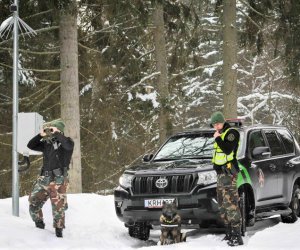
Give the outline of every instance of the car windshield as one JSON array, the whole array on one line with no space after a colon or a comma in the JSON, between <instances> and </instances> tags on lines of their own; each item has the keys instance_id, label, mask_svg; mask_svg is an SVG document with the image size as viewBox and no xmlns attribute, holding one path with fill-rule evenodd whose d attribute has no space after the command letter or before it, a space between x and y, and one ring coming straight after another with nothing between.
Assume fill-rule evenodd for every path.
<instances>
[{"instance_id":1,"label":"car windshield","mask_svg":"<svg viewBox=\"0 0 300 250\"><path fill-rule=\"evenodd\" d=\"M193 158L197 159L198 158L211 159L212 157L214 140L213 136L213 132L206 132L208 133L194 134L187 134L175 136L170 138L157 154L154 159L154 161L165 160L170 160L186 158Z\"/></svg>"}]
</instances>

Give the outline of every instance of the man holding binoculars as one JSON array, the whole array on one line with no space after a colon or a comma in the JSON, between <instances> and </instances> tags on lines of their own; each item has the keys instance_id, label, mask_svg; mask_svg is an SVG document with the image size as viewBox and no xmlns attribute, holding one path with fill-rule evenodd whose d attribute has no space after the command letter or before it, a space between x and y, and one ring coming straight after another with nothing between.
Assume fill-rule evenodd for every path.
<instances>
[{"instance_id":1,"label":"man holding binoculars","mask_svg":"<svg viewBox=\"0 0 300 250\"><path fill-rule=\"evenodd\" d=\"M50 198L52 206L53 221L53 225L57 237L63 237L62 231L65 226L65 211L67 208L67 199L66 192L68 185L68 171L74 147L74 143L72 139L63 135L65 125L62 120L58 119L44 124L41 132L30 140L27 146L33 150L43 152L43 164L40 175L34 184L33 188L29 197L29 211L32 218L35 223L36 227L43 229L45 228L45 224L43 218L42 208L46 201Z\"/></svg>"}]
</instances>

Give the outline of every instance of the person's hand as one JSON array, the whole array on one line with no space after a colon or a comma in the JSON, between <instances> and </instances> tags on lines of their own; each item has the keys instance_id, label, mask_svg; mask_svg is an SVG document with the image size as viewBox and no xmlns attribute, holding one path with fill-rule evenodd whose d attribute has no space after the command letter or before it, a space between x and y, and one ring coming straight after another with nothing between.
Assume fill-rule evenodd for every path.
<instances>
[{"instance_id":1,"label":"person's hand","mask_svg":"<svg viewBox=\"0 0 300 250\"><path fill-rule=\"evenodd\" d=\"M221 134L220 135L219 131L216 131L213 136L215 138L219 137Z\"/></svg>"},{"instance_id":2,"label":"person's hand","mask_svg":"<svg viewBox=\"0 0 300 250\"><path fill-rule=\"evenodd\" d=\"M44 128L41 128L40 132L40 136L45 137L46 135L45 131L44 133Z\"/></svg>"}]
</instances>

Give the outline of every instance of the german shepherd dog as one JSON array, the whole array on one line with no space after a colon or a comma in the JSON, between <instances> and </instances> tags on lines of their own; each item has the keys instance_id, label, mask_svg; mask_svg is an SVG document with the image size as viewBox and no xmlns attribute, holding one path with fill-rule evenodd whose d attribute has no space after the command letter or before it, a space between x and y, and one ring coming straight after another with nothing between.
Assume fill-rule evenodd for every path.
<instances>
[{"instance_id":1,"label":"german shepherd dog","mask_svg":"<svg viewBox=\"0 0 300 250\"><path fill-rule=\"evenodd\" d=\"M171 203L163 202L162 214L160 217L161 228L160 243L162 245L166 245L186 241L186 235L183 233L181 233L181 218L177 211L176 201L175 200Z\"/></svg>"}]
</instances>

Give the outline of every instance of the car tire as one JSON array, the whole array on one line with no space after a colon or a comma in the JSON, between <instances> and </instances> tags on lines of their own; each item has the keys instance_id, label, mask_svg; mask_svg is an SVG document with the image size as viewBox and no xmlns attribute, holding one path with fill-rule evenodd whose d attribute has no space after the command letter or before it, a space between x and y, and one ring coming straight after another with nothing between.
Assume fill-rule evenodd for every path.
<instances>
[{"instance_id":1,"label":"car tire","mask_svg":"<svg viewBox=\"0 0 300 250\"><path fill-rule=\"evenodd\" d=\"M241 235L244 236L245 236L246 230L247 221L246 212L246 193L243 191L242 190L239 194L240 199L239 200L239 205L241 217Z\"/></svg>"},{"instance_id":2,"label":"car tire","mask_svg":"<svg viewBox=\"0 0 300 250\"><path fill-rule=\"evenodd\" d=\"M128 226L128 232L131 237L146 241L147 240L149 239L150 233L150 226L146 223L142 222L140 223L135 223L134 225L130 226Z\"/></svg>"},{"instance_id":3,"label":"car tire","mask_svg":"<svg viewBox=\"0 0 300 250\"><path fill-rule=\"evenodd\" d=\"M296 222L298 218L300 215L300 205L298 197L300 196L300 190L299 186L295 184L293 188L292 198L290 203L289 207L292 211L291 214L287 215L281 215L281 219L283 223L292 223Z\"/></svg>"},{"instance_id":4,"label":"car tire","mask_svg":"<svg viewBox=\"0 0 300 250\"><path fill-rule=\"evenodd\" d=\"M246 226L249 227L250 227L254 226L256 221L255 214L255 210L251 210L247 213L248 215L248 217L246 222L247 222Z\"/></svg>"}]
</instances>

